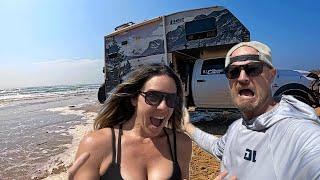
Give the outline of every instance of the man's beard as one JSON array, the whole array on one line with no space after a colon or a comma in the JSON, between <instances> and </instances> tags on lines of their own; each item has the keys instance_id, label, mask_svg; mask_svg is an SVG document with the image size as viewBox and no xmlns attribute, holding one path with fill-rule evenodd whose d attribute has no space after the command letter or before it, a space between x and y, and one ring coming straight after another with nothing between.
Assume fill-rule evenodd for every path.
<instances>
[{"instance_id":1,"label":"man's beard","mask_svg":"<svg viewBox=\"0 0 320 180\"><path fill-rule=\"evenodd\" d=\"M240 100L241 101L237 103L235 100L235 96L234 98L232 94L232 97L234 105L240 110L238 111L242 112L244 114L255 114L260 107L261 107L263 103L267 101L269 95L267 94L263 94L265 95L260 96L257 101L253 102L247 101L244 102ZM238 96L238 94L235 95Z\"/></svg>"}]
</instances>

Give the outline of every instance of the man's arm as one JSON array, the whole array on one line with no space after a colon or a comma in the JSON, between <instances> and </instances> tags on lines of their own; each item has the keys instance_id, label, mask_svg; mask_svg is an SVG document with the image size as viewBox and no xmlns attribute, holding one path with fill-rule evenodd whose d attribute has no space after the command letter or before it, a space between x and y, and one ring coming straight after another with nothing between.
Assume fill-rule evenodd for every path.
<instances>
[{"instance_id":1,"label":"man's arm","mask_svg":"<svg viewBox=\"0 0 320 180\"><path fill-rule=\"evenodd\" d=\"M196 127L191 123L189 114L188 110L184 107L183 117L184 131L189 135L191 139L199 145L199 147L203 149L209 153L218 157L221 161L223 153L225 144L226 134L222 137L220 138L211 134L205 132Z\"/></svg>"}]
</instances>

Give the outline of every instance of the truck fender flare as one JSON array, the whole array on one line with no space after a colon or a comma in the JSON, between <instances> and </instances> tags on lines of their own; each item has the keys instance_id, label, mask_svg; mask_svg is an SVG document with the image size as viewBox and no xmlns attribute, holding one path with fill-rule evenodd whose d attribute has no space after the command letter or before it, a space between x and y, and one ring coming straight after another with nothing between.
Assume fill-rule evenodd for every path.
<instances>
[{"instance_id":1,"label":"truck fender flare","mask_svg":"<svg viewBox=\"0 0 320 180\"><path fill-rule=\"evenodd\" d=\"M299 97L305 100L303 101L311 106L315 105L318 106L317 98L315 96L311 90L305 86L301 84L295 83L289 83L291 84L287 84L281 87L275 92L273 96L279 96L284 94L287 95L292 95L296 97Z\"/></svg>"}]
</instances>

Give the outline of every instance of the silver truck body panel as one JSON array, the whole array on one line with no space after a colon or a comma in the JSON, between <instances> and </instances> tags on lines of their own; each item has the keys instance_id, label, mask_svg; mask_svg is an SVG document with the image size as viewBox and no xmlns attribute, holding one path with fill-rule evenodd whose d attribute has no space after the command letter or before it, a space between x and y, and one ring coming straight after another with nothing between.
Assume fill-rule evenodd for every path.
<instances>
[{"instance_id":1,"label":"silver truck body panel","mask_svg":"<svg viewBox=\"0 0 320 180\"><path fill-rule=\"evenodd\" d=\"M234 105L232 103L228 81L224 73L223 74L224 61L219 63L223 66L217 67L213 67L204 69L204 65L203 64L204 60L199 59L195 62L193 74L192 85L194 102L196 107L207 108L234 108ZM217 59L210 59L205 61L211 61L213 62Z\"/></svg>"}]
</instances>

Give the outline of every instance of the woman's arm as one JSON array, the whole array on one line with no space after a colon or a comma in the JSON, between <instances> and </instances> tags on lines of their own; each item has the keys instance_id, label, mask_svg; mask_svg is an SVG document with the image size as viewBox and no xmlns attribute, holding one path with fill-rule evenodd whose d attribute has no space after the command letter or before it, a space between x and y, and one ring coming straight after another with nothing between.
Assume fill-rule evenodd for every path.
<instances>
[{"instance_id":1,"label":"woman's arm","mask_svg":"<svg viewBox=\"0 0 320 180\"><path fill-rule=\"evenodd\" d=\"M81 166L87 161L90 155L88 152L86 152L82 154L78 157L77 158L70 168L69 168L67 172L68 174L68 180L73 180L74 178L75 173L76 173Z\"/></svg>"},{"instance_id":2,"label":"woman's arm","mask_svg":"<svg viewBox=\"0 0 320 180\"><path fill-rule=\"evenodd\" d=\"M100 177L100 167L102 162L107 155L111 152L111 148L108 144L109 141L111 146L110 136L106 136L106 130L97 130L85 136L81 141L79 145L78 150L76 156L76 160L81 154L85 153L89 153L91 155L90 156L76 172L74 176L74 180L92 180L99 179Z\"/></svg>"}]
</instances>

